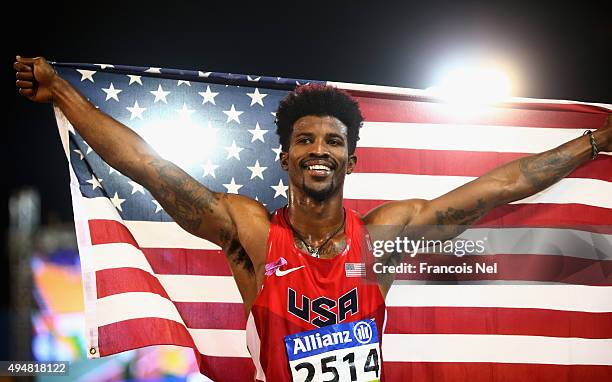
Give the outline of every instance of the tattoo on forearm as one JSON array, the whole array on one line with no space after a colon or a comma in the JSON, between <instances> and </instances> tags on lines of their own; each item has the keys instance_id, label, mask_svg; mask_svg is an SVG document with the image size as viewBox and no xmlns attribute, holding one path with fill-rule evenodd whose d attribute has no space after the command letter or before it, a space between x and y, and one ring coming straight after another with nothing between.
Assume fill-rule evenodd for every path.
<instances>
[{"instance_id":1,"label":"tattoo on forearm","mask_svg":"<svg viewBox=\"0 0 612 382\"><path fill-rule=\"evenodd\" d=\"M547 188L565 176L575 168L579 163L578 159L559 148L540 154L523 158L519 161L519 166L522 173L528 181L531 186L537 191Z\"/></svg>"},{"instance_id":2,"label":"tattoo on forearm","mask_svg":"<svg viewBox=\"0 0 612 382\"><path fill-rule=\"evenodd\" d=\"M160 185L154 190L157 198L161 201L165 202L164 206L166 210L181 226L190 231L194 231L198 229L202 222L203 213L213 213L213 207L218 201L214 193L204 187L173 164L164 160L156 159L149 163L156 172L161 180Z\"/></svg>"},{"instance_id":3,"label":"tattoo on forearm","mask_svg":"<svg viewBox=\"0 0 612 382\"><path fill-rule=\"evenodd\" d=\"M445 211L436 211L436 222L439 231L444 231L443 226L447 226L451 225L455 227L458 233L463 230L460 226L467 226L473 223L483 216L487 209L487 206L484 199L478 199L474 208L468 209L457 209L450 207Z\"/></svg>"}]
</instances>

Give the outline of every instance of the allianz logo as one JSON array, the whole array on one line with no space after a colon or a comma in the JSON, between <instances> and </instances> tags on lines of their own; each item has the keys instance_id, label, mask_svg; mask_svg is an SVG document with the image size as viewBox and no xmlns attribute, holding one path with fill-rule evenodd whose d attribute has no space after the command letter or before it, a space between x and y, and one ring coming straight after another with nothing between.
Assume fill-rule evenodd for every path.
<instances>
[{"instance_id":1,"label":"allianz logo","mask_svg":"<svg viewBox=\"0 0 612 382\"><path fill-rule=\"evenodd\" d=\"M318 333L307 335L303 337L298 337L294 339L294 346L293 353L294 355L300 352L306 352L333 345L353 342L349 330L337 332L322 335Z\"/></svg>"}]
</instances>

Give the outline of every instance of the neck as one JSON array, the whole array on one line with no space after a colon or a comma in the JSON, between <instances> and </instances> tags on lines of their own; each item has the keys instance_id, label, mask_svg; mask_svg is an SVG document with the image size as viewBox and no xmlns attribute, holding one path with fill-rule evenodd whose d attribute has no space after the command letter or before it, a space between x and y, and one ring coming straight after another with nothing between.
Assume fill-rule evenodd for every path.
<instances>
[{"instance_id":1,"label":"neck","mask_svg":"<svg viewBox=\"0 0 612 382\"><path fill-rule=\"evenodd\" d=\"M299 232L311 245L315 245L320 242L326 239L329 234L343 224L344 212L342 203L343 199L341 188L327 199L323 201L317 201L309 197L295 187L289 187L288 203L288 216L293 228Z\"/></svg>"}]
</instances>

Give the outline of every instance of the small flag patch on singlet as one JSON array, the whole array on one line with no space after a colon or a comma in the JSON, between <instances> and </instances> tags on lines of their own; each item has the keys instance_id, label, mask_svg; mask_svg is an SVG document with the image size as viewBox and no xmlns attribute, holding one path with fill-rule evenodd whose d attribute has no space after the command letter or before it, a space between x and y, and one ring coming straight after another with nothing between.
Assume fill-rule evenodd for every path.
<instances>
[{"instance_id":1,"label":"small flag patch on singlet","mask_svg":"<svg viewBox=\"0 0 612 382\"><path fill-rule=\"evenodd\" d=\"M365 277L366 275L365 264L363 263L346 263L345 266L345 271L346 277Z\"/></svg>"}]
</instances>

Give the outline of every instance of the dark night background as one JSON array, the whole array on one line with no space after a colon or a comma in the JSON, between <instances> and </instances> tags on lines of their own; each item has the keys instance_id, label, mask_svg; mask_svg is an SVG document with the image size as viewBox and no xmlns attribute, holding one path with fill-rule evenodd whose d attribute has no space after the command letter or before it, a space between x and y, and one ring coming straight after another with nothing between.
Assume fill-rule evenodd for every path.
<instances>
[{"instance_id":1,"label":"dark night background","mask_svg":"<svg viewBox=\"0 0 612 382\"><path fill-rule=\"evenodd\" d=\"M13 118L6 124L2 140L4 180L8 183L2 187L2 227L8 224L7 195L22 186L32 186L40 190L44 224L50 221L70 221L72 217L66 163L53 119L51 106L30 103L16 94L12 66L15 55L42 55L53 61L106 63L253 74L395 86L423 89L433 84L435 71L451 57L464 51L467 56L500 57L515 68L521 83L514 96L612 103L612 40L611 3L571 2L496 3L473 1L368 2L342 1L311 1L301 4L261 2L257 3L185 1L74 2L18 3L11 16L18 26L5 26L4 41L8 48L5 64L4 94L15 99ZM8 264L4 241L0 265L0 303L4 310L8 304Z\"/></svg>"}]
</instances>

